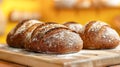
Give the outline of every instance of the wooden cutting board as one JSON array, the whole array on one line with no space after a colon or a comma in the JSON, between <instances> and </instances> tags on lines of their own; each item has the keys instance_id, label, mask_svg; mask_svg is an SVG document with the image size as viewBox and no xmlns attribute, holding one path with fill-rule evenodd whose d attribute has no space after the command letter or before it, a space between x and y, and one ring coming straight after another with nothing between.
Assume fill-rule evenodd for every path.
<instances>
[{"instance_id":1,"label":"wooden cutting board","mask_svg":"<svg viewBox=\"0 0 120 67\"><path fill-rule=\"evenodd\" d=\"M116 64L120 63L120 46L118 46L118 47L114 49L102 50L81 50L80 52L71 54L44 54L38 53L28 52L22 49L17 49L9 47L6 45L0 45L0 59L1 59L17 63L30 66L35 67L100 67Z\"/></svg>"}]
</instances>

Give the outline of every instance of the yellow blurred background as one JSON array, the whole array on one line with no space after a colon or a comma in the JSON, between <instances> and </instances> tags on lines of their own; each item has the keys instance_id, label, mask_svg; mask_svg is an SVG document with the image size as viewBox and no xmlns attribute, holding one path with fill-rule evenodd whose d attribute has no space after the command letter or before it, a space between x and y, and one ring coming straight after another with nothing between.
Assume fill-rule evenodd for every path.
<instances>
[{"instance_id":1,"label":"yellow blurred background","mask_svg":"<svg viewBox=\"0 0 120 67\"><path fill-rule=\"evenodd\" d=\"M86 23L89 21L94 20L98 20L103 21L108 23L112 23L112 20L115 16L120 15L120 8L103 8L95 9L97 8L86 9L82 9L76 10L72 9L68 10L70 9L62 10L58 10L54 9L54 5L53 0L2 0L2 4L1 2L0 7L4 14L7 19L9 18L9 14L12 10L16 10L31 11L29 12L35 11L39 11L39 12L41 16L40 20L46 22L50 22L54 21L52 22L63 23L69 21L75 21L84 25ZM5 32L6 33L1 36L0 37L0 43L4 43L5 45L6 41L6 36L11 29L15 27L14 26L19 22L10 22L8 19L7 21L6 28Z\"/></svg>"}]
</instances>

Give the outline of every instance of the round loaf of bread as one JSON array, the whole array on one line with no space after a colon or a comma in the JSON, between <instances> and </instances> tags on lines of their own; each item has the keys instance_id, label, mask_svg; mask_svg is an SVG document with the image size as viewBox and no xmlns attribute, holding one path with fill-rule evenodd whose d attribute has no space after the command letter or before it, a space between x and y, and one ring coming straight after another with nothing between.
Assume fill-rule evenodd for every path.
<instances>
[{"instance_id":1,"label":"round loaf of bread","mask_svg":"<svg viewBox=\"0 0 120 67\"><path fill-rule=\"evenodd\" d=\"M107 24L103 22L99 21L93 21L89 22L88 24L86 24L84 28L85 28L84 31L83 36L82 34L82 38L84 42L83 48L84 47L86 49L105 49L114 48L119 45L120 39L118 33Z\"/></svg>"},{"instance_id":2,"label":"round loaf of bread","mask_svg":"<svg viewBox=\"0 0 120 67\"><path fill-rule=\"evenodd\" d=\"M48 23L44 23L36 20L26 20L28 21L24 21L20 23L9 33L7 37L7 41L8 45L12 47L23 48L29 51L39 52L46 53L68 53L77 52L81 50L83 46L83 42L81 38L78 33L75 32L71 30L67 27L63 25L59 24Z\"/></svg>"}]
</instances>

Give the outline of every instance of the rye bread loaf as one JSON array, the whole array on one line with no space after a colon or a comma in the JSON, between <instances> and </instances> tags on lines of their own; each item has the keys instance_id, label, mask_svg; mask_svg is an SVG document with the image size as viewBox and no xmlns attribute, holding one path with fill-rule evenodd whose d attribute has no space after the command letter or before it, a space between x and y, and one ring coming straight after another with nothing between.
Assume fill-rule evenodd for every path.
<instances>
[{"instance_id":1,"label":"rye bread loaf","mask_svg":"<svg viewBox=\"0 0 120 67\"><path fill-rule=\"evenodd\" d=\"M84 41L83 48L88 49L107 49L114 48L119 45L120 39L120 38L117 32L113 29L107 24L103 22L99 21L93 21L89 22L88 24L86 24L84 28L84 32L81 37L82 37L83 41Z\"/></svg>"}]
</instances>

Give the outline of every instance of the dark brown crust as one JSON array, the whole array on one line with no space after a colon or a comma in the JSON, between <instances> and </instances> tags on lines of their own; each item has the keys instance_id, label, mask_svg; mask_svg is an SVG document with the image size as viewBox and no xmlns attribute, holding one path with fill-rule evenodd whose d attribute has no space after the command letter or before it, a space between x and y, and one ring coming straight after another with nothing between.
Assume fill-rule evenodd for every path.
<instances>
[{"instance_id":1,"label":"dark brown crust","mask_svg":"<svg viewBox=\"0 0 120 67\"><path fill-rule=\"evenodd\" d=\"M105 25L101 26L100 30L96 32L95 31L91 31L89 30L92 25L93 24L97 22L98 21L93 21L95 22L91 21L93 22L88 23L85 28L84 34L83 34L82 38L84 42L84 44L83 44L85 49L106 49L115 48L118 44L119 46L119 40L120 42L119 37L120 36L109 34L110 32L109 30L112 29L109 25ZM116 33L118 32L115 32L111 31L111 32ZM109 35L106 35L107 32ZM116 37L118 38L115 38Z\"/></svg>"},{"instance_id":2,"label":"dark brown crust","mask_svg":"<svg viewBox=\"0 0 120 67\"><path fill-rule=\"evenodd\" d=\"M19 48L23 48L23 44L24 44L23 38L25 37L23 32L22 34L21 32L21 34L16 35L18 36L10 37L14 35L8 35L7 40L7 44L12 47ZM15 41L14 42L14 40L15 40Z\"/></svg>"},{"instance_id":3,"label":"dark brown crust","mask_svg":"<svg viewBox=\"0 0 120 67\"><path fill-rule=\"evenodd\" d=\"M26 44L25 48L27 48L25 49L29 51L42 52L41 50L41 46L42 47L40 43L41 43L41 39L40 39L37 37L32 37L31 39L31 43L27 44ZM32 40L33 38L37 38L38 40L37 42L37 40L33 41ZM58 29L57 30L57 31L62 30L64 29L60 28ZM39 50L35 48L40 47L40 49ZM54 31L54 33L55 33L55 32ZM39 41L39 44L38 42ZM43 47L43 49L44 49L44 48Z\"/></svg>"},{"instance_id":4,"label":"dark brown crust","mask_svg":"<svg viewBox=\"0 0 120 67\"><path fill-rule=\"evenodd\" d=\"M24 43L24 45L25 43L24 48L26 44L28 44L31 39L32 34L33 32L37 27L43 25L39 23L37 23L33 25L24 32L24 33L26 37Z\"/></svg>"},{"instance_id":5,"label":"dark brown crust","mask_svg":"<svg viewBox=\"0 0 120 67\"><path fill-rule=\"evenodd\" d=\"M35 35L36 37L37 32L41 32L43 30L41 28L50 24L43 24L37 27L36 28L33 32L31 38L32 39Z\"/></svg>"},{"instance_id":6,"label":"dark brown crust","mask_svg":"<svg viewBox=\"0 0 120 67\"><path fill-rule=\"evenodd\" d=\"M22 45L18 45L18 41L23 41L19 38L23 38L24 37L23 34L19 34L18 36L14 36L13 38L13 36L18 28L19 28L25 23L27 23L25 22L30 20L25 20L21 22L13 29L14 32L13 33L9 32L7 36L7 39L6 40L8 45L12 47L18 47L23 48L23 46ZM17 41L14 41L15 40ZM22 43L21 42L21 44L22 44Z\"/></svg>"},{"instance_id":7,"label":"dark brown crust","mask_svg":"<svg viewBox=\"0 0 120 67\"><path fill-rule=\"evenodd\" d=\"M58 24L55 22L45 22L48 24Z\"/></svg>"},{"instance_id":8,"label":"dark brown crust","mask_svg":"<svg viewBox=\"0 0 120 67\"><path fill-rule=\"evenodd\" d=\"M65 28L67 27L62 26L57 25L59 24L52 24L54 25L48 24L44 24L46 25L39 26L35 29L32 35L32 38L37 35L37 32L39 32L40 36L38 36L42 38L43 35L46 35L44 34L48 32L52 29L61 27L60 28L62 27ZM44 33L42 32L47 31ZM48 31L45 30L49 29L48 30ZM46 28L41 28L44 27ZM55 25L57 26L54 26ZM40 35L40 33L41 33L41 34Z\"/></svg>"},{"instance_id":9,"label":"dark brown crust","mask_svg":"<svg viewBox=\"0 0 120 67\"><path fill-rule=\"evenodd\" d=\"M65 38L66 39L60 42L60 39L55 39L57 40L53 42L54 45L58 45L56 47L58 48L52 47L49 48L50 47L48 45L50 44L48 43L47 45L46 41L47 37L49 39L48 37L51 35L55 35L54 34L62 32L63 31L57 31L57 29L55 30L54 28L54 30L50 32L46 35L45 34L44 39L42 39L41 43L47 46L44 47L47 47L48 47L48 48L46 48L47 51L48 50L50 52L59 53L57 52L62 53L66 53L77 52L81 50L83 46L82 45L82 40L79 41L81 42L73 43L71 47L67 47L71 45L68 44L66 45L64 44L68 42L65 41L69 39L69 36L64 36ZM72 30L67 29L62 30L64 31L65 30L67 32L68 31L73 33L75 32L70 31ZM66 34L68 35L72 35L73 34ZM46 50L45 49L43 49L44 52ZM76 36L79 38L79 33L78 36ZM74 34L73 36L76 37ZM76 40L78 38L74 39ZM76 32L75 34L77 34ZM81 39L82 38L80 38L80 39ZM51 40L51 39L50 38L50 40ZM44 40L45 40L45 41L44 42Z\"/></svg>"},{"instance_id":10,"label":"dark brown crust","mask_svg":"<svg viewBox=\"0 0 120 67\"><path fill-rule=\"evenodd\" d=\"M32 51L46 53L68 53L77 52L81 50L83 46L83 42L81 38L78 33L75 33L77 32L71 30L67 27L63 25L57 24L41 23L35 22L34 24L34 20L32 24L32 22L28 22L28 23L25 22L27 22L28 21L23 21L23 22L18 24L16 28L14 30L15 32L9 34L8 33L7 40L8 45L12 47L23 48L29 51ZM21 29L24 28L25 25L25 27L25 29ZM50 42L50 43L47 42L51 41ZM58 37L56 36L59 35ZM26 24L24 24L25 23L27 23ZM18 31L19 30L21 31ZM53 46L50 46L51 45Z\"/></svg>"},{"instance_id":11,"label":"dark brown crust","mask_svg":"<svg viewBox=\"0 0 120 67\"><path fill-rule=\"evenodd\" d=\"M92 25L93 23L94 25L95 21L93 21L89 22L89 23L85 25L85 28L83 34L81 34L81 36L84 42L83 43L83 48L87 49L85 48L87 48L89 44L91 44L92 40L91 42L92 37L94 37L94 33L90 32L89 34L88 31L89 29ZM90 36L90 37L89 38L89 36ZM90 46L91 46L92 45L90 45Z\"/></svg>"},{"instance_id":12,"label":"dark brown crust","mask_svg":"<svg viewBox=\"0 0 120 67\"><path fill-rule=\"evenodd\" d=\"M69 47L67 47L66 45L64 45L64 41L61 42L59 42L60 40L56 40L56 42L53 42L52 44L57 45L56 47L53 46L53 47L49 47L49 44L47 44L45 42L44 39L46 39L46 38L62 31L66 31L69 30L71 33L72 31L69 30L69 29L66 28L56 28L51 30L51 32L49 32L43 37L43 39L39 39L39 43L38 42L32 42L30 46L25 49L29 50L29 51L35 51L35 52L45 52L45 53L72 53L72 52L77 52L80 51L82 49L82 43L81 42L73 45L72 47L69 48ZM71 34L68 34L68 35L71 35ZM74 32L73 32L74 33ZM40 41L41 40L41 41ZM81 40L82 41L82 40ZM61 44L60 44L61 43ZM69 45L68 46L69 46Z\"/></svg>"},{"instance_id":13,"label":"dark brown crust","mask_svg":"<svg viewBox=\"0 0 120 67\"><path fill-rule=\"evenodd\" d=\"M22 25L28 21L30 20L24 20L22 21L16 26L13 34L15 33L18 28L22 26Z\"/></svg>"},{"instance_id":14,"label":"dark brown crust","mask_svg":"<svg viewBox=\"0 0 120 67\"><path fill-rule=\"evenodd\" d=\"M46 35L46 33L50 32L51 31L58 28L61 28L62 29L64 28L65 29L66 27L63 27L63 26L62 27L57 24L53 24L56 25L56 27L55 26L54 27L53 26L51 27L50 24L44 24L44 25L41 25L37 27L33 32L31 37L31 40L29 44L25 44L25 47L27 50L28 46L31 46L31 43L33 41L34 38L38 39L38 40L41 40L44 37L44 35ZM37 40L35 40L36 45L38 42ZM45 28L42 28L42 27L45 27ZM48 31L45 30L48 29ZM40 43L40 41L39 42ZM46 26L47 26L47 27ZM45 32L44 31L45 31ZM43 32L44 32L44 33ZM37 48L36 49L37 49Z\"/></svg>"},{"instance_id":15,"label":"dark brown crust","mask_svg":"<svg viewBox=\"0 0 120 67\"><path fill-rule=\"evenodd\" d=\"M31 20L25 20L23 21L16 26L13 33L10 32L7 36L7 40L6 38L7 42L7 44L12 47L19 48L24 48L24 43L25 45L24 40L26 37L26 35L27 29L16 35L15 34L18 29L25 23L29 24L28 25L30 24L26 22L29 22ZM34 24L31 26L32 27ZM37 22L36 24L38 24ZM29 29L29 28L28 27L28 29Z\"/></svg>"},{"instance_id":16,"label":"dark brown crust","mask_svg":"<svg viewBox=\"0 0 120 67\"><path fill-rule=\"evenodd\" d=\"M119 45L120 40L116 38L112 37L114 36L118 37L115 35L111 36L113 35L107 35L106 38L102 37L102 35L104 35L107 30L111 29L112 28L106 25L104 25L100 30L98 33L100 34L98 34L99 36L99 41L96 42L97 45L97 43L101 46L97 47L100 49L101 48L107 49L114 48ZM107 28L109 29L106 29ZM111 30L111 32L112 32L112 31ZM108 33L109 33L109 32L108 31Z\"/></svg>"},{"instance_id":17,"label":"dark brown crust","mask_svg":"<svg viewBox=\"0 0 120 67\"><path fill-rule=\"evenodd\" d=\"M85 25L85 28L84 33L86 33L92 25L93 24L97 21L92 21L90 22L89 23Z\"/></svg>"},{"instance_id":18,"label":"dark brown crust","mask_svg":"<svg viewBox=\"0 0 120 67\"><path fill-rule=\"evenodd\" d=\"M71 21L69 22L67 22L62 25L64 25L75 24L77 24L77 22Z\"/></svg>"},{"instance_id":19,"label":"dark brown crust","mask_svg":"<svg viewBox=\"0 0 120 67\"><path fill-rule=\"evenodd\" d=\"M39 32L38 31L41 27L49 25L50 24L43 23L45 24L39 25L41 26L36 27L32 34L31 38L37 33L35 32Z\"/></svg>"},{"instance_id":20,"label":"dark brown crust","mask_svg":"<svg viewBox=\"0 0 120 67\"><path fill-rule=\"evenodd\" d=\"M57 28L53 28L46 32L45 34L47 35L49 33L59 29L63 29L70 30L69 28L59 27L55 27Z\"/></svg>"}]
</instances>

